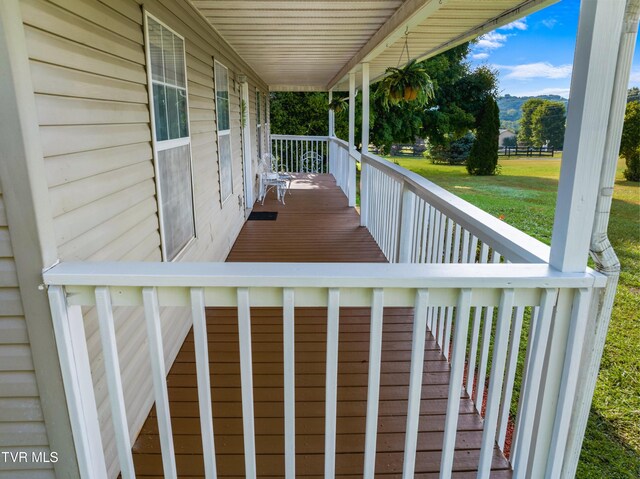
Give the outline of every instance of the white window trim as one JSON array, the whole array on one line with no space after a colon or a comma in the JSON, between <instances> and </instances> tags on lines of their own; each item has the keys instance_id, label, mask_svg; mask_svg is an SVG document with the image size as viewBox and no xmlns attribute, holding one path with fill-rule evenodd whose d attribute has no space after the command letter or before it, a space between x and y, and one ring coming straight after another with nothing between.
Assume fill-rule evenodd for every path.
<instances>
[{"instance_id":1,"label":"white window trim","mask_svg":"<svg viewBox=\"0 0 640 479\"><path fill-rule=\"evenodd\" d=\"M144 38L145 58L147 74L147 88L148 92L152 143L157 210L158 214L161 252L162 261L173 262L183 257L186 250L193 244L197 237L196 203L191 142L191 127L189 117L189 102L186 57L186 45L185 38L148 11L144 9ZM165 83L163 82L155 82L152 78L148 25L148 18L152 19L174 34L182 40L183 56L183 64L185 76L185 88L186 116L189 134L187 137L170 140L156 141L155 114L153 96L153 83ZM191 176L191 189L194 235L172 258L168 260L164 237L164 217L161 207L162 203L159 174L158 153L161 151L189 144L189 160Z\"/></svg>"},{"instance_id":2,"label":"white window trim","mask_svg":"<svg viewBox=\"0 0 640 479\"><path fill-rule=\"evenodd\" d=\"M232 197L234 192L233 171L233 154L231 136L231 110L230 106L231 98L231 91L229 87L229 68L221 62L214 60L214 66L213 70L214 74L214 91L216 110L216 126L218 145L217 143L218 165L219 193L221 206L224 206L227 201ZM215 76L215 64L217 64L224 68L227 72L227 91L229 95L228 101L229 129L223 130L219 130L218 111L218 97L216 85L217 80ZM229 135L230 168L231 174L231 190L229 194L226 198L222 198L222 181L221 172L222 170L220 148L220 137Z\"/></svg>"}]
</instances>

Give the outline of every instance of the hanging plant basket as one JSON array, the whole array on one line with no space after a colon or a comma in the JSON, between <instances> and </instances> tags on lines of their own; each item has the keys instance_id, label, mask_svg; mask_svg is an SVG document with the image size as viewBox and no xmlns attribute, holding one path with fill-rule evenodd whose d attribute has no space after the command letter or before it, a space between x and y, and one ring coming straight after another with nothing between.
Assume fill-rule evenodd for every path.
<instances>
[{"instance_id":1,"label":"hanging plant basket","mask_svg":"<svg viewBox=\"0 0 640 479\"><path fill-rule=\"evenodd\" d=\"M334 113L338 114L348 109L348 102L346 98L335 97L330 103L329 101L329 109L330 109L335 112Z\"/></svg>"},{"instance_id":2,"label":"hanging plant basket","mask_svg":"<svg viewBox=\"0 0 640 479\"><path fill-rule=\"evenodd\" d=\"M388 67L386 71L387 75L381 82L379 91L383 96L383 102L386 107L404 102L417 102L418 105L424 105L434 97L433 84L423 65L412 60L403 68Z\"/></svg>"}]
</instances>

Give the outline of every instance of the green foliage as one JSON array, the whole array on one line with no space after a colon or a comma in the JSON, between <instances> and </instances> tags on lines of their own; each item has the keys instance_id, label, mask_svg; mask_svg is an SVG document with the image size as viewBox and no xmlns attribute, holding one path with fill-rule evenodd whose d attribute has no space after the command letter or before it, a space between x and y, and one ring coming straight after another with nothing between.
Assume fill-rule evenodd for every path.
<instances>
[{"instance_id":1,"label":"green foliage","mask_svg":"<svg viewBox=\"0 0 640 479\"><path fill-rule=\"evenodd\" d=\"M348 98L336 96L332 100L328 105L329 109L333 110L335 114L340 114L348 110Z\"/></svg>"},{"instance_id":2,"label":"green foliage","mask_svg":"<svg viewBox=\"0 0 640 479\"><path fill-rule=\"evenodd\" d=\"M328 95L323 92L279 92L270 94L270 112L271 134L299 135L328 135Z\"/></svg>"},{"instance_id":3,"label":"green foliage","mask_svg":"<svg viewBox=\"0 0 640 479\"><path fill-rule=\"evenodd\" d=\"M533 98L526 101L522 107L522 117L520 121L520 129L518 133L518 143L538 147L547 145L556 148L561 148L563 144L564 140L566 113L565 103L546 100L538 98Z\"/></svg>"},{"instance_id":4,"label":"green foliage","mask_svg":"<svg viewBox=\"0 0 640 479\"><path fill-rule=\"evenodd\" d=\"M566 113L565 105L560 102L553 102L545 100L532 114L532 145L537 146L542 146L546 145L556 148L562 148L564 140Z\"/></svg>"},{"instance_id":5,"label":"green foliage","mask_svg":"<svg viewBox=\"0 0 640 479\"><path fill-rule=\"evenodd\" d=\"M633 87L628 90L627 101L627 102L636 101L640 101L640 88L636 87Z\"/></svg>"},{"instance_id":6,"label":"green foliage","mask_svg":"<svg viewBox=\"0 0 640 479\"><path fill-rule=\"evenodd\" d=\"M482 67L472 70L465 60L469 50L469 44L465 43L420 63L430 78L433 84L434 97L428 108L414 103L405 103L401 106L391 104L386 110L383 104L383 95L378 84L374 85L371 110L375 113L371 126L371 141L384 151L390 151L391 143L412 143L417 138L427 139L429 144L446 148L450 142L462 137L470 130L475 129L476 119L486 95L495 95L497 88L497 73L487 67Z\"/></svg>"},{"instance_id":7,"label":"green foliage","mask_svg":"<svg viewBox=\"0 0 640 479\"><path fill-rule=\"evenodd\" d=\"M389 105L396 105L411 102L415 102L416 106L425 106L434 96L433 84L426 70L425 66L422 62L418 63L414 59L405 66L401 68L390 67L386 69L387 76L380 81L378 85L378 92L382 97L383 106L388 109Z\"/></svg>"},{"instance_id":8,"label":"green foliage","mask_svg":"<svg viewBox=\"0 0 640 479\"><path fill-rule=\"evenodd\" d=\"M627 180L636 182L640 181L640 101L632 101L627 103L624 123L620 147L620 155L625 158L626 168L624 175Z\"/></svg>"},{"instance_id":9,"label":"green foliage","mask_svg":"<svg viewBox=\"0 0 640 479\"><path fill-rule=\"evenodd\" d=\"M543 104L544 100L539 98L532 98L522 103L522 115L520 121L520 129L518 133L518 143L525 145L532 145L533 125L533 114L538 107Z\"/></svg>"},{"instance_id":10,"label":"green foliage","mask_svg":"<svg viewBox=\"0 0 640 479\"><path fill-rule=\"evenodd\" d=\"M433 163L463 164L468 158L475 140L475 136L470 132L464 136L451 142L448 146L438 145L431 148L431 158Z\"/></svg>"},{"instance_id":11,"label":"green foliage","mask_svg":"<svg viewBox=\"0 0 640 479\"><path fill-rule=\"evenodd\" d=\"M500 111L500 118L502 127L517 130L516 126L520 120L522 115L522 105L528 100L533 98L558 102L561 102L567 105L569 100L558 95L540 95L535 97L527 96L522 96L522 97L506 94L503 96L498 98L497 100Z\"/></svg>"},{"instance_id":12,"label":"green foliage","mask_svg":"<svg viewBox=\"0 0 640 479\"><path fill-rule=\"evenodd\" d=\"M498 159L499 119L499 110L494 96L487 96L482 109L478 117L478 127L476 131L476 138L471 149L469 157L466 163L469 174L482 176L496 174Z\"/></svg>"}]
</instances>

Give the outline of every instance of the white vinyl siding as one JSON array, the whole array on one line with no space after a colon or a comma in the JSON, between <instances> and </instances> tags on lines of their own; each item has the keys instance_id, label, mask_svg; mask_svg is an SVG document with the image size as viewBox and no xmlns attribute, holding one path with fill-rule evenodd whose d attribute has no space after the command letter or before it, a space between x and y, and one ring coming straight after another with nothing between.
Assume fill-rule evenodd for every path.
<instances>
[{"instance_id":1,"label":"white vinyl siding","mask_svg":"<svg viewBox=\"0 0 640 479\"><path fill-rule=\"evenodd\" d=\"M11 242L9 236L9 229L4 207L3 197L0 191L0 451L25 451L29 454L43 452L49 454L47 435L39 398L26 323L22 307L22 303ZM5 461L0 459L0 477L33 477L54 479L53 464L39 464Z\"/></svg>"},{"instance_id":2,"label":"white vinyl siding","mask_svg":"<svg viewBox=\"0 0 640 479\"><path fill-rule=\"evenodd\" d=\"M228 69L223 65L216 61L214 69L216 99L218 142L219 169L220 175L220 192L221 202L223 203L230 197L233 192L233 177L232 158L231 135L230 110L230 102L231 98L229 93Z\"/></svg>"},{"instance_id":3,"label":"white vinyl siding","mask_svg":"<svg viewBox=\"0 0 640 479\"><path fill-rule=\"evenodd\" d=\"M195 225L193 195L191 155L191 143L188 124L186 72L184 39L147 13L146 17L147 33L147 53L152 87L150 91L156 166L157 192L163 256L166 260L173 260L195 236Z\"/></svg>"},{"instance_id":4,"label":"white vinyl siding","mask_svg":"<svg viewBox=\"0 0 640 479\"><path fill-rule=\"evenodd\" d=\"M149 82L146 69L144 13L136 0L118 0L83 2L72 0L20 0L40 128L41 140L59 257L63 261L162 261L162 255L149 95ZM189 3L175 0L149 0L144 6L152 15L184 38L188 117L197 236L179 257L179 261L224 261L245 220L238 201L220 202L213 57L223 60L231 74L241 71L248 76L252 91L267 87L220 38ZM144 319L141 309L118 308L114 313L125 400L131 437L135 438L154 403ZM111 477L118 477L118 466L95 309L85 312L85 325L100 420L104 427L102 437ZM167 370L172 363L190 327L190 317L187 311L167 310L161 313ZM229 90L233 184L233 190L242 195L242 166L238 91ZM33 373L13 375L3 385L25 398L25 408L38 400Z\"/></svg>"}]
</instances>

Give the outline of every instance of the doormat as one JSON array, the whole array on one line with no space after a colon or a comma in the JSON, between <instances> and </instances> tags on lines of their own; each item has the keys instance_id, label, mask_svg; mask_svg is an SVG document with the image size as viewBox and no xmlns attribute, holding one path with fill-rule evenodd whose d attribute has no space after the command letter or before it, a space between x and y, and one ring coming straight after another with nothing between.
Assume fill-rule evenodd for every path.
<instances>
[{"instance_id":1,"label":"doormat","mask_svg":"<svg viewBox=\"0 0 640 479\"><path fill-rule=\"evenodd\" d=\"M278 213L276 212L253 212L249 214L248 220L255 220L272 221L276 220Z\"/></svg>"}]
</instances>

